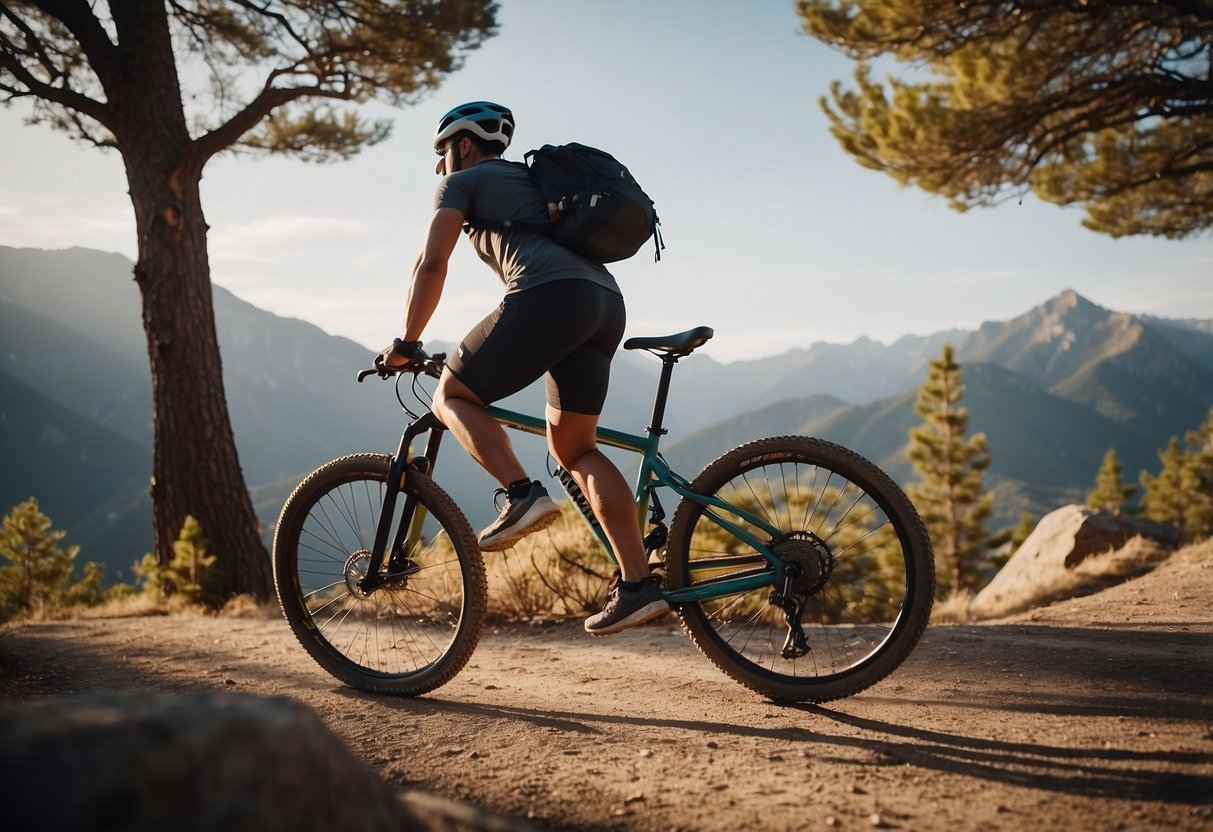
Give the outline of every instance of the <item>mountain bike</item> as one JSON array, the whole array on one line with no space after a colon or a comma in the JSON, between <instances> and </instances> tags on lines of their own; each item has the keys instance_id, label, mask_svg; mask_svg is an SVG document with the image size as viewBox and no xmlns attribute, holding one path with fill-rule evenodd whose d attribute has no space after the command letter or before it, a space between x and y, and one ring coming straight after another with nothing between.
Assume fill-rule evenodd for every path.
<instances>
[{"instance_id":1,"label":"mountain bike","mask_svg":"<svg viewBox=\"0 0 1213 832\"><path fill-rule=\"evenodd\" d=\"M928 623L936 579L931 544L921 519L900 488L874 464L837 444L805 436L780 436L750 441L722 454L689 481L672 470L658 450L674 366L713 336L711 328L699 327L672 336L629 338L623 348L650 352L662 361L651 420L643 435L599 428L599 443L640 455L635 498L651 569L661 577L663 592L691 640L725 675L775 701L825 701L857 694L891 673L912 651ZM428 408L428 395L418 379L441 375L445 355L422 355L397 376L397 398L410 419L395 454L361 453L333 460L308 475L287 499L276 526L273 549L274 580L284 616L305 650L328 672L346 684L371 692L412 696L434 691L461 670L477 645L487 613L486 572L476 534L455 501L434 481L444 427ZM582 492L568 472L558 468L555 476L609 554L611 549ZM487 411L505 427L543 436L545 420L492 405ZM672 497L679 500L667 527L663 501ZM411 375L412 398L406 401L401 380ZM421 453L412 449L424 437Z\"/></svg>"}]
</instances>

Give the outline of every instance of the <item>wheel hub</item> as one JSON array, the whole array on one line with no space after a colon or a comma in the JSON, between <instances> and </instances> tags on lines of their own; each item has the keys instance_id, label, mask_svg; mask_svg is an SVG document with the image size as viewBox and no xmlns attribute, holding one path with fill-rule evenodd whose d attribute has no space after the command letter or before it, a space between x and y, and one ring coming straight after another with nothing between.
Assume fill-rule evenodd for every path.
<instances>
[{"instance_id":1,"label":"wheel hub","mask_svg":"<svg viewBox=\"0 0 1213 832\"><path fill-rule=\"evenodd\" d=\"M372 577L368 577L370 567L371 555L370 550L362 549L351 554L347 560L344 569L344 576L347 587L355 597L366 598L376 591L382 589L404 589L408 584L410 576L418 572L420 567L410 560L405 560L404 567L394 572L381 571Z\"/></svg>"}]
</instances>

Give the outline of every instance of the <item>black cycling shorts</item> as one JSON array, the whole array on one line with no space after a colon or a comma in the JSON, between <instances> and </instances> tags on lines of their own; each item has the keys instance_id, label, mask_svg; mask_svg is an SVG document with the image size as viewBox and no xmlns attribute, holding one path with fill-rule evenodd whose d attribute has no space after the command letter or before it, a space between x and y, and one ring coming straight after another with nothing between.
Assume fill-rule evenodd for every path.
<instances>
[{"instance_id":1,"label":"black cycling shorts","mask_svg":"<svg viewBox=\"0 0 1213 832\"><path fill-rule=\"evenodd\" d=\"M487 405L520 391L546 372L547 403L558 410L599 416L606 398L611 360L625 330L626 314L622 296L589 280L562 279L506 295L497 309L469 332L446 367Z\"/></svg>"}]
</instances>

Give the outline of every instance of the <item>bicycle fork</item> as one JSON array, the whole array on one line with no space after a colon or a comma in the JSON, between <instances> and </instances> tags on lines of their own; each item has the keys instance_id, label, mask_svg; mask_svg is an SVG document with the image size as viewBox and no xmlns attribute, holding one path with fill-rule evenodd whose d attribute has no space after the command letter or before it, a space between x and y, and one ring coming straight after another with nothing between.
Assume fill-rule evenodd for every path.
<instances>
[{"instance_id":1,"label":"bicycle fork","mask_svg":"<svg viewBox=\"0 0 1213 832\"><path fill-rule=\"evenodd\" d=\"M419 510L417 497L413 494L405 492L406 479L411 469L427 474L433 470L445 427L431 412L409 425L404 433L387 475L386 492L380 514L366 575L357 583L366 596L387 584L400 581L419 569L409 557L421 535L426 513L423 509ZM428 431L429 435L424 454L413 458L408 456L413 440L419 435ZM398 498L403 493L405 498L397 521L396 506ZM394 524L396 528L388 557L387 541ZM384 570L385 557L388 565Z\"/></svg>"}]
</instances>

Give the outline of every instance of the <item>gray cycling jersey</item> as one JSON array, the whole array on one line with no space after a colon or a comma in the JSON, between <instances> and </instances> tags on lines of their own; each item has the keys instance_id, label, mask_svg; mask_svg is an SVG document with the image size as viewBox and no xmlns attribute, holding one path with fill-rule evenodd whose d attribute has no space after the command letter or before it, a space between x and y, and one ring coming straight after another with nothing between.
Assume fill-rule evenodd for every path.
<instances>
[{"instance_id":1,"label":"gray cycling jersey","mask_svg":"<svg viewBox=\"0 0 1213 832\"><path fill-rule=\"evenodd\" d=\"M614 278L604 266L584 259L537 232L470 229L470 238L480 258L492 267L506 285L507 294L562 279L585 279L616 292L620 291ZM434 208L453 208L466 217L475 217L498 223L508 220L533 220L546 212L539 193L522 166L501 160L490 160L443 177L435 196Z\"/></svg>"}]
</instances>

